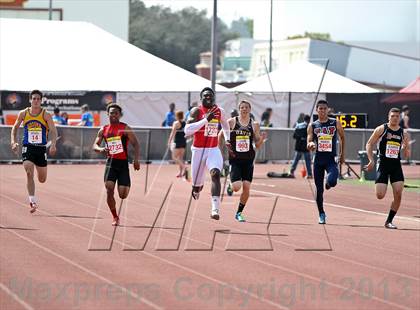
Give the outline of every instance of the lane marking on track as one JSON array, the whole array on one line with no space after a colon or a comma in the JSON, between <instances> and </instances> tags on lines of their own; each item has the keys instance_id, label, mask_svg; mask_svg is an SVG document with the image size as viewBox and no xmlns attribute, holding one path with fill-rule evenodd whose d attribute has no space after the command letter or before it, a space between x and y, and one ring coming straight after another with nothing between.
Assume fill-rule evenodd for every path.
<instances>
[{"instance_id":1,"label":"lane marking on track","mask_svg":"<svg viewBox=\"0 0 420 310\"><path fill-rule=\"evenodd\" d=\"M6 231L15 235L21 239L35 246L56 257L93 276L99 279L104 282L112 285L119 288L124 292L141 301L155 309L165 309L142 297L135 293L101 275L97 273L62 255L54 251L49 248L42 245L37 242L30 239L12 230Z\"/></svg>"},{"instance_id":2,"label":"lane marking on track","mask_svg":"<svg viewBox=\"0 0 420 310\"><path fill-rule=\"evenodd\" d=\"M189 272L203 278L228 287L231 287L240 294L243 293L243 289L240 287L233 286L229 283L209 276L199 271L181 265L175 262L169 260L147 252L143 251L141 253L148 256L161 261L178 268ZM59 257L67 261L67 260L72 261L71 260L41 245L36 242L29 239L19 234L14 231L7 231L12 233L30 243L46 251L51 254ZM289 310L291 308L285 307L270 300L253 293L248 293L248 295L259 301L269 304L277 308L285 310ZM90 230L82 226L60 218L56 218L57 220L78 228L83 231L90 232ZM19 205L26 207L26 205L4 194L0 194L2 196L10 200L15 202ZM105 239L111 240L111 238L99 233L93 233ZM53 215L52 213L38 209L37 212L49 215ZM96 274L96 273L78 264L82 268L86 269L86 272ZM115 239L115 243L119 244L123 246L126 245L122 242ZM109 281L113 284L111 280L106 279L98 274L98 276ZM133 296L137 295L125 289L124 291L128 291ZM248 258L247 256L234 253L234 254ZM165 309L158 306L157 310L158 309ZM342 287L343 291L347 288ZM142 301L143 297L139 296ZM321 278L317 281L320 282ZM116 284L115 285L121 287Z\"/></svg>"},{"instance_id":3,"label":"lane marking on track","mask_svg":"<svg viewBox=\"0 0 420 310\"><path fill-rule=\"evenodd\" d=\"M324 201L324 205L325 205L337 208L349 210L364 213L375 215L385 216L389 215L384 213L366 210L361 209L332 203L325 203ZM294 200L302 201L307 202L312 204L317 202L314 201L316 200L307 199L294 196L271 192L259 190L251 189L250 191L254 192L261 193L273 196L277 196ZM396 218L420 223L420 219L416 219L403 216L398 216L398 215L394 217Z\"/></svg>"},{"instance_id":4,"label":"lane marking on track","mask_svg":"<svg viewBox=\"0 0 420 310\"><path fill-rule=\"evenodd\" d=\"M248 259L283 271L304 277L312 280L318 282L325 281L327 284L345 291L349 289L348 288L339 284L321 279L315 276L309 274L285 267L284 267L241 254L232 252L234 255ZM144 254L152 257L184 270L188 271L192 273L213 281L217 283L228 284L220 280L213 278L193 269L179 265L179 264L152 254L151 253L143 252ZM373 296L372 299L401 309L410 309L410 308L379 297ZM284 309L288 309L259 296L254 294L250 293L250 297L251 296L259 300L273 305L276 307ZM79 228L82 230L89 231L88 229L82 226L63 219L58 219L58 220ZM23 206L27 206L12 198L3 194L1 195L5 197L10 200L14 201ZM96 233L97 235L107 239L110 239L103 235ZM42 213L50 214L49 212L41 211ZM123 242L115 241L118 243L123 245ZM417 277L413 279L418 280ZM236 290L238 288L232 287Z\"/></svg>"},{"instance_id":5,"label":"lane marking on track","mask_svg":"<svg viewBox=\"0 0 420 310\"><path fill-rule=\"evenodd\" d=\"M4 291L20 304L24 309L29 310L34 310L34 308L28 304L17 295L8 288L7 286L0 282L0 288Z\"/></svg>"}]
</instances>

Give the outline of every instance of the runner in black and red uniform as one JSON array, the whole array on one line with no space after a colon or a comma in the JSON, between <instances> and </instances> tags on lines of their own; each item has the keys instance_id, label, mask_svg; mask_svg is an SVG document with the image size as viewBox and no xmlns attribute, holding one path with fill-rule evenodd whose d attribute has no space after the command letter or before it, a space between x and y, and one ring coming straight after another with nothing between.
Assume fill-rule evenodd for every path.
<instances>
[{"instance_id":1,"label":"runner in black and red uniform","mask_svg":"<svg viewBox=\"0 0 420 310\"><path fill-rule=\"evenodd\" d=\"M127 198L130 189L131 183L129 172L128 153L128 142L130 142L134 148L134 159L133 164L135 170L140 170L140 164L139 160L140 150L139 143L131 128L126 124L120 121L122 114L122 108L117 104L114 103L107 106L107 110L109 118L109 124L102 127L98 132L93 148L96 152L107 154L107 159L104 177L105 186L107 191L107 203L114 219L112 225L115 226L119 225L119 219L116 208L116 203L114 197L115 184L118 182L118 192L121 199ZM103 139L105 142L105 147L101 146Z\"/></svg>"}]
</instances>

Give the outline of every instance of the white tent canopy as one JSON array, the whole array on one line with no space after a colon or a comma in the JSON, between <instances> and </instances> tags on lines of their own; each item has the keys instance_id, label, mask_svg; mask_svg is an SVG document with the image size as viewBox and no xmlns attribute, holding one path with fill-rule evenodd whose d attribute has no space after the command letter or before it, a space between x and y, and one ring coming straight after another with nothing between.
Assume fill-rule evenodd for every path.
<instances>
[{"instance_id":1,"label":"white tent canopy","mask_svg":"<svg viewBox=\"0 0 420 310\"><path fill-rule=\"evenodd\" d=\"M317 92L320 84L322 83L320 93L373 93L379 91L327 70L326 70L323 82L322 78L324 71L324 67L304 61L289 64L281 65L277 70L270 73L269 76L266 74L234 88L233 90L240 92L299 92L306 93ZM272 84L273 89L271 88L270 79Z\"/></svg>"},{"instance_id":2,"label":"white tent canopy","mask_svg":"<svg viewBox=\"0 0 420 310\"><path fill-rule=\"evenodd\" d=\"M210 81L152 55L128 43L92 24L85 22L74 22L10 19L0 18L0 90L28 91L34 88L51 91L84 91L171 92L200 91L203 87L210 86ZM228 90L222 86L216 85L218 91Z\"/></svg>"}]
</instances>

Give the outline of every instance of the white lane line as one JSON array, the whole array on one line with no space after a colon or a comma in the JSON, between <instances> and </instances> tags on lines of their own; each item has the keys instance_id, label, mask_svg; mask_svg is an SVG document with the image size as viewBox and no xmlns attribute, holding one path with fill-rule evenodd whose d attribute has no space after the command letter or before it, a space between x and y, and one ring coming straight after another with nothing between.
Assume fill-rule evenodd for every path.
<instances>
[{"instance_id":1,"label":"white lane line","mask_svg":"<svg viewBox=\"0 0 420 310\"><path fill-rule=\"evenodd\" d=\"M310 203L315 203L315 200L307 199L294 196L271 192L252 189L251 190L251 191L259 193L261 193L273 196L277 196L294 200L302 201ZM387 214L383 213L355 208L337 204L329 203L325 203L324 201L324 205L325 205L337 208L349 210L364 213L376 215L387 216ZM420 223L420 219L416 219L397 215L398 216L394 216L399 219L411 221L418 222Z\"/></svg>"},{"instance_id":2,"label":"white lane line","mask_svg":"<svg viewBox=\"0 0 420 310\"><path fill-rule=\"evenodd\" d=\"M4 291L20 304L24 309L29 310L34 310L34 308L28 304L17 295L8 288L7 286L0 282L0 288Z\"/></svg>"}]
</instances>

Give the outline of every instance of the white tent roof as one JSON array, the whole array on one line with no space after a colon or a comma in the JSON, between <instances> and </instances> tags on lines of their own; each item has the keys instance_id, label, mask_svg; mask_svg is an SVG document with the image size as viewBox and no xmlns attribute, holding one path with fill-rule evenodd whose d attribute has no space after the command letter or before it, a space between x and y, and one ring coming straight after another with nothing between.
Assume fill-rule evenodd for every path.
<instances>
[{"instance_id":1,"label":"white tent roof","mask_svg":"<svg viewBox=\"0 0 420 310\"><path fill-rule=\"evenodd\" d=\"M0 90L28 91L35 88L50 91L67 91L74 90L99 91L166 92L189 91L200 91L203 87L210 86L210 81L152 55L128 43L92 24L84 22L72 22L12 19L0 18ZM223 86L217 85L216 89L220 91L227 91Z\"/></svg>"},{"instance_id":2,"label":"white tent roof","mask_svg":"<svg viewBox=\"0 0 420 310\"><path fill-rule=\"evenodd\" d=\"M289 64L280 66L280 68L270 73L270 78L274 92L317 92L324 72L324 67L304 61ZM371 93L378 92L377 90L356 82L327 70L320 90L321 93ZM271 92L272 90L267 73L250 81L233 88L234 91L247 92Z\"/></svg>"}]
</instances>

